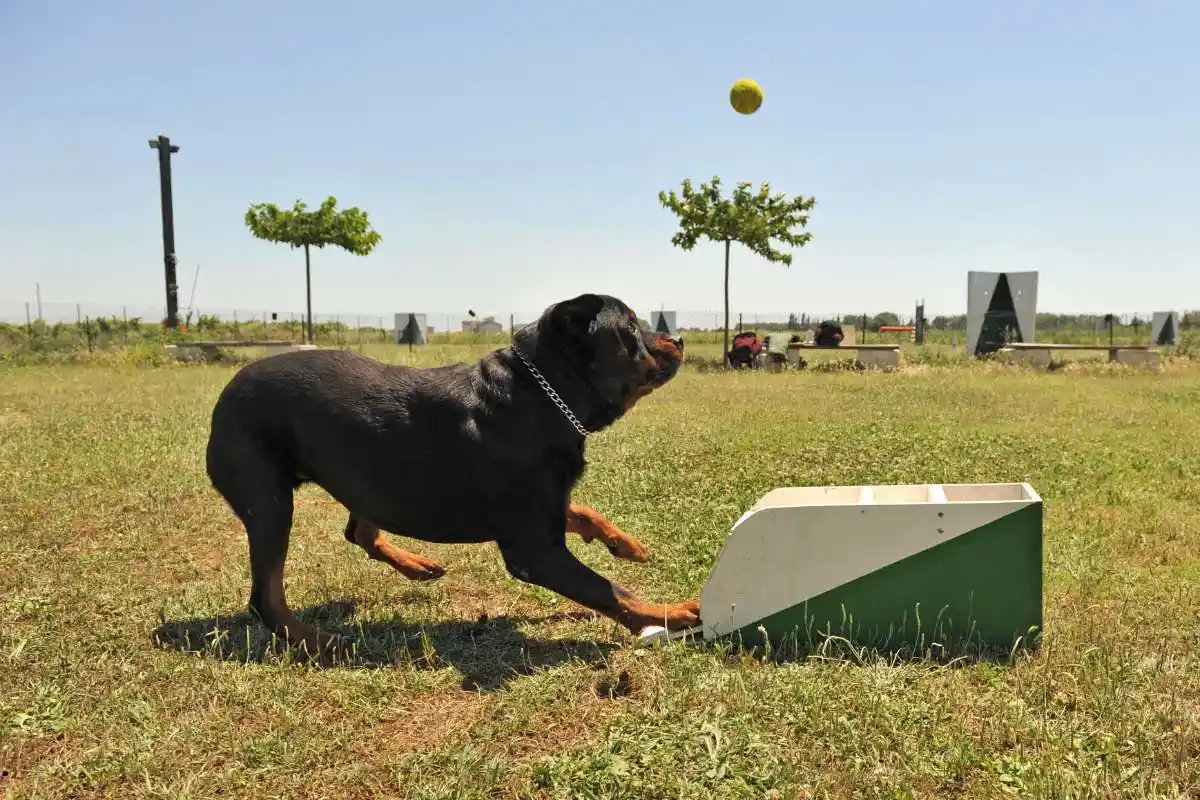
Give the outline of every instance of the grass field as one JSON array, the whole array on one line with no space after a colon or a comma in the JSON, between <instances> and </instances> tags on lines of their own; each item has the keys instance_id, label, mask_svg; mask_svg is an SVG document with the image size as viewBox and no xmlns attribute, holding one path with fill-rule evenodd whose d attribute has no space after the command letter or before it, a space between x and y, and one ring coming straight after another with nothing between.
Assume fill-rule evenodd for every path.
<instances>
[{"instance_id":1,"label":"grass field","mask_svg":"<svg viewBox=\"0 0 1200 800\"><path fill-rule=\"evenodd\" d=\"M652 547L650 565L616 561L600 547L570 542L587 562L654 601L696 597L725 533L744 509L775 486L844 483L1030 481L1046 500L1046 632L1043 650L1009 664L904 662L855 651L775 663L697 646L644 647L606 621L579 618L577 606L507 577L495 547L405 544L450 566L448 576L431 584L409 583L341 539L345 513L317 488L301 490L288 569L289 600L307 616L360 635L361 657L345 666L316 670L278 655L244 613L248 586L244 532L205 479L202 460L209 410L234 366L147 367L149 351L80 365L0 367L0 797L307 798L661 797L688 798L1197 797L1200 785L1200 362L1174 361L1157 375L1087 364L1049 372L987 365L913 364L895 375L815 370L778 374L721 374L689 368L589 447L590 471L576 494ZM487 347L418 350L421 363L470 358ZM374 354L405 361L408 350L378 348Z\"/></svg>"}]
</instances>

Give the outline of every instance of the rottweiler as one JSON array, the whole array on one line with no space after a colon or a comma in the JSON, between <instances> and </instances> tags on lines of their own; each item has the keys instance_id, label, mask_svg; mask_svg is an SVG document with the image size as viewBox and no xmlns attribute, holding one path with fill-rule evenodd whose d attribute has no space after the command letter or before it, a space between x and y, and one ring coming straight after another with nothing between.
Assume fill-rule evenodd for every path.
<instances>
[{"instance_id":1,"label":"rottweiler","mask_svg":"<svg viewBox=\"0 0 1200 800\"><path fill-rule=\"evenodd\" d=\"M251 362L236 373L219 395L212 413L205 465L212 484L244 525L249 543L251 613L288 643L318 654L327 652L338 640L295 617L284 597L284 569L293 517L293 492L304 483L318 484L349 511L344 538L412 580L432 580L446 573L442 564L395 546L383 532L441 544L496 542L508 572L519 580L544 587L611 618L635 633L653 624L680 630L698 624L698 601L652 605L583 565L566 546L566 532L602 542L616 557L646 562L647 549L589 506L572 503L569 496L585 469L586 437L613 425L641 399L673 378L683 359L683 340L643 330L635 313L615 296L584 294L548 307L536 322L515 333L511 346L491 352L476 363L427 368L387 364L350 351L320 349L282 353Z\"/></svg>"}]
</instances>

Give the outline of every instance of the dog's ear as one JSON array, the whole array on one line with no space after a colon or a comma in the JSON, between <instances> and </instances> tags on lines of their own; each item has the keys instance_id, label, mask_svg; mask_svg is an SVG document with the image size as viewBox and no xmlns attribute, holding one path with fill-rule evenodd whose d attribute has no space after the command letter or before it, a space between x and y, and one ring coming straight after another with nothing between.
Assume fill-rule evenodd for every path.
<instances>
[{"instance_id":1,"label":"dog's ear","mask_svg":"<svg viewBox=\"0 0 1200 800\"><path fill-rule=\"evenodd\" d=\"M583 339L595 331L598 316L605 305L604 299L596 294L585 294L556 304L550 311L550 320L555 329L574 339Z\"/></svg>"}]
</instances>

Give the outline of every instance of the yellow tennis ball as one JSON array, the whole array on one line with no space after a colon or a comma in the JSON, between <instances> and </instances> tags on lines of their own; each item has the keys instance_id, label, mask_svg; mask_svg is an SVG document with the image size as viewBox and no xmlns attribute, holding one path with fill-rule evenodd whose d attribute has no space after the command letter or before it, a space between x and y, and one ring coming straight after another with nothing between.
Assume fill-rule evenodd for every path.
<instances>
[{"instance_id":1,"label":"yellow tennis ball","mask_svg":"<svg viewBox=\"0 0 1200 800\"><path fill-rule=\"evenodd\" d=\"M735 81L730 91L730 103L737 112L748 115L757 111L763 102L763 90L753 79L743 78Z\"/></svg>"}]
</instances>

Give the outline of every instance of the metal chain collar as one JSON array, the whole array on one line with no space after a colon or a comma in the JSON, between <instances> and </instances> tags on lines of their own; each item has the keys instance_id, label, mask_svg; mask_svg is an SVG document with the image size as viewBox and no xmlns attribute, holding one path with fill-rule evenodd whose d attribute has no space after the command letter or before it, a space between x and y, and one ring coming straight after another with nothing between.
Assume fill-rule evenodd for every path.
<instances>
[{"instance_id":1,"label":"metal chain collar","mask_svg":"<svg viewBox=\"0 0 1200 800\"><path fill-rule=\"evenodd\" d=\"M586 437L590 436L590 432L585 428L567 404L558 394L548 381L525 355L514 343L511 348L539 384L545 393L560 410L571 424L581 436Z\"/></svg>"}]
</instances>

